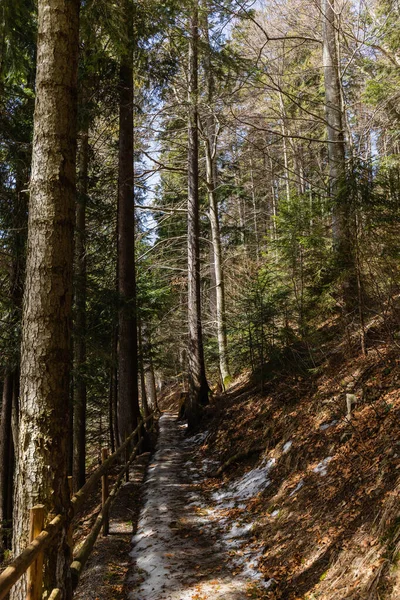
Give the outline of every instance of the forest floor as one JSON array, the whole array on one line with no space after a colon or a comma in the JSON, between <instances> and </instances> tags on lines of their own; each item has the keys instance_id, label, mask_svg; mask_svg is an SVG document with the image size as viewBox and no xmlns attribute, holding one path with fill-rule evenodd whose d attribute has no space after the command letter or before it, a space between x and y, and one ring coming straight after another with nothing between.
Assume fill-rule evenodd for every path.
<instances>
[{"instance_id":1,"label":"forest floor","mask_svg":"<svg viewBox=\"0 0 400 600\"><path fill-rule=\"evenodd\" d=\"M189 435L184 424L176 419L182 390L171 388L161 401L162 412L155 455L143 454L131 468L130 482L124 484L111 513L109 537L99 537L74 597L80 600L244 600L400 600L400 358L396 340L386 337L384 328L369 329L368 354L364 357L352 340L339 344L337 331L323 337L315 348L295 346L265 367L263 374L242 374L225 394L211 400L198 431ZM100 493L98 489L75 523L75 544L85 539L99 511ZM349 393L353 408L348 413Z\"/></svg>"},{"instance_id":2,"label":"forest floor","mask_svg":"<svg viewBox=\"0 0 400 600\"><path fill-rule=\"evenodd\" d=\"M356 345L338 344L336 336L320 353L321 360L307 368L304 358L311 348L303 349L303 361L295 348L278 363L267 364L263 377L244 376L210 406L204 424L204 440L199 451L203 461L214 461L214 471L203 486L203 492L225 509L225 537L233 537L232 560L237 566L239 575L248 568L248 557L253 556L253 565L269 588L256 590L253 597L288 600L400 600L400 362L397 344L388 342L381 329L369 343L368 356L362 356ZM348 393L354 404L349 415L347 409Z\"/></svg>"},{"instance_id":3,"label":"forest floor","mask_svg":"<svg viewBox=\"0 0 400 600\"><path fill-rule=\"evenodd\" d=\"M287 355L267 365L261 378L259 374L241 375L225 395L215 398L206 410L200 430L189 437L185 428L169 411L178 409L180 389L163 398L158 445L143 482L145 458L132 484L123 487L122 504L116 506L117 518L110 530L121 528L116 549L113 535L99 541L82 580L80 599L101 600L240 600L245 598L280 600L400 600L400 360L396 343L387 339L379 326L369 341L367 357L360 353L356 344L338 343L337 332L318 345L310 365L311 348L291 347ZM348 393L353 403L350 415L347 408Z\"/></svg>"}]
</instances>

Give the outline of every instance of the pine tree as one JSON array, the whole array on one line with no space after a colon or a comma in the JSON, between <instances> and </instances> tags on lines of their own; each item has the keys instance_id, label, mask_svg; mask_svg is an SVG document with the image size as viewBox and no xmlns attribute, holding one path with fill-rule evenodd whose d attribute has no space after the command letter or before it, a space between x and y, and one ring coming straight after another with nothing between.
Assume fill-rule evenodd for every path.
<instances>
[{"instance_id":1,"label":"pine tree","mask_svg":"<svg viewBox=\"0 0 400 600\"><path fill-rule=\"evenodd\" d=\"M29 530L29 510L34 504L43 503L49 513L66 515L69 508L69 491L67 481L68 420L70 364L73 245L73 234L75 202L76 107L79 18L79 1L75 0L66 3L62 0L39 0L39 25L32 171L30 189L28 247L22 330L21 377L19 443L17 454L16 485L14 507L14 553L18 554L26 544ZM46 572L46 588L60 588L64 599L70 598L69 580L70 551L67 541L68 523L66 519L60 536L49 554ZM23 578L12 592L12 600L22 600L25 596L25 583Z\"/></svg>"},{"instance_id":2,"label":"pine tree","mask_svg":"<svg viewBox=\"0 0 400 600\"><path fill-rule=\"evenodd\" d=\"M189 62L188 103L189 114L188 121L188 319L189 331L188 350L189 376L189 387L186 411L189 427L193 427L197 424L200 408L208 403L208 384L206 379L202 332L200 280L199 220L199 166L198 159L199 147L198 124L198 47L199 41L198 18L198 0L193 0L189 20Z\"/></svg>"}]
</instances>

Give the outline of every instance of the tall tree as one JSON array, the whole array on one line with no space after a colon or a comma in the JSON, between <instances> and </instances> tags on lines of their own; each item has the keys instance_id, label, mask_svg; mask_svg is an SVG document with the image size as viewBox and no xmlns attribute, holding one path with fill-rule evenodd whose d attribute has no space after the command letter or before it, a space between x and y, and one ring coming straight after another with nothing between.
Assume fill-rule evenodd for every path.
<instances>
[{"instance_id":1,"label":"tall tree","mask_svg":"<svg viewBox=\"0 0 400 600\"><path fill-rule=\"evenodd\" d=\"M135 427L140 414L138 391L138 348L136 302L135 245L134 179L133 98L133 54L132 50L133 26L132 3L128 0L123 0L122 5L126 19L125 46L121 59L119 77L119 169L118 192L118 290L120 298L118 333L118 409L119 434L122 442Z\"/></svg>"},{"instance_id":2,"label":"tall tree","mask_svg":"<svg viewBox=\"0 0 400 600\"><path fill-rule=\"evenodd\" d=\"M3 381L2 404L0 419L0 536L0 557L1 559L3 549L8 547L8 531L10 524L10 518L12 514L12 494L14 450L11 432L12 410L13 392L15 373L7 373Z\"/></svg>"},{"instance_id":3,"label":"tall tree","mask_svg":"<svg viewBox=\"0 0 400 600\"><path fill-rule=\"evenodd\" d=\"M218 183L217 159L218 128L215 116L215 85L211 61L211 50L208 22L208 15L209 9L207 0L203 0L203 24L205 47L204 57L203 61L206 81L206 113L204 127L204 140L206 160L206 179L209 203L209 215L211 228L212 250L213 259L211 267L214 271L213 281L215 285L217 334L220 372L222 385L224 390L229 383L230 377L226 328L224 277L222 262L222 250L218 209L217 187Z\"/></svg>"},{"instance_id":4,"label":"tall tree","mask_svg":"<svg viewBox=\"0 0 400 600\"><path fill-rule=\"evenodd\" d=\"M78 195L76 208L75 259L76 268L75 287L75 325L74 348L74 397L73 420L73 477L74 489L77 490L85 484L86 444L86 407L87 401L86 378L86 289L87 285L86 248L86 209L88 186L89 140L89 130L87 116L84 115L84 124L81 130L78 158L77 187Z\"/></svg>"},{"instance_id":5,"label":"tall tree","mask_svg":"<svg viewBox=\"0 0 400 600\"><path fill-rule=\"evenodd\" d=\"M345 123L340 78L338 44L337 37L336 0L323 0L322 4L323 42L323 62L325 97L325 112L327 128L328 145L329 191L333 205L333 237L337 258L338 266L343 272L343 298L346 305L346 310L351 310L351 306L354 299L352 291L352 281L354 281L354 262L352 253L350 218L351 220L350 199L346 184L346 164Z\"/></svg>"},{"instance_id":6,"label":"tall tree","mask_svg":"<svg viewBox=\"0 0 400 600\"><path fill-rule=\"evenodd\" d=\"M188 87L188 231L188 326L189 332L188 347L189 382L188 399L186 409L189 427L194 427L198 421L200 406L208 404L208 385L206 377L202 333L200 261L199 228L199 157L198 114L198 56L199 38L198 15L199 11L198 0L193 0L189 20Z\"/></svg>"},{"instance_id":7,"label":"tall tree","mask_svg":"<svg viewBox=\"0 0 400 600\"><path fill-rule=\"evenodd\" d=\"M16 483L14 506L14 553L18 554L26 544L29 530L29 508L38 502L43 503L49 513L66 515L62 531L47 556L47 567L45 571L46 589L59 588L63 599L70 598L70 549L68 545L68 525L69 491L67 481L68 415L69 401L73 242L75 199L77 76L79 20L79 0L38 0L38 37L35 116L30 193L26 275L24 294L21 358L20 426L17 454ZM12 600L22 600L26 595L26 582L22 578L12 591Z\"/></svg>"},{"instance_id":8,"label":"tall tree","mask_svg":"<svg viewBox=\"0 0 400 600\"><path fill-rule=\"evenodd\" d=\"M0 421L0 530L4 529L4 535L0 541L0 549L4 541L4 547L8 549L11 538L11 528L13 505L14 462L15 447L18 434L16 421L18 416L19 370L19 352L15 349L8 358L3 383L2 407ZM7 321L7 326L11 332L18 332L22 305L23 276L24 272L27 216L27 198L23 188L27 172L16 168L16 185L12 199L11 226L9 245L11 252L11 262L9 270L9 292L8 296L9 310ZM23 154L18 154L19 164L24 164L23 159L29 158ZM20 344L19 334L12 340L12 344Z\"/></svg>"}]
</instances>

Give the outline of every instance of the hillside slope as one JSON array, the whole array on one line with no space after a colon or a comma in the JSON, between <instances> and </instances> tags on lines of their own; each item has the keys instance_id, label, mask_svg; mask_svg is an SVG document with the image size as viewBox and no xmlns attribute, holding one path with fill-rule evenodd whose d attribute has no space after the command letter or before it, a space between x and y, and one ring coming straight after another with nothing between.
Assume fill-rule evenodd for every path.
<instances>
[{"instance_id":1,"label":"hillside slope","mask_svg":"<svg viewBox=\"0 0 400 600\"><path fill-rule=\"evenodd\" d=\"M215 400L207 413L206 423L207 435L201 449L203 460L212 465L212 475L207 481L209 496L225 503L226 529L236 541L232 546L232 558L240 567L242 555L254 551L254 559L266 582L264 591L255 588L253 598L341 600L400 600L400 571L398 564L400 549L400 363L397 347L386 340L371 347L366 358L332 340L319 355L327 357L317 367L307 371L292 359L269 365L262 385L249 376L237 381L227 394ZM349 399L353 403L350 415L347 406Z\"/></svg>"}]
</instances>

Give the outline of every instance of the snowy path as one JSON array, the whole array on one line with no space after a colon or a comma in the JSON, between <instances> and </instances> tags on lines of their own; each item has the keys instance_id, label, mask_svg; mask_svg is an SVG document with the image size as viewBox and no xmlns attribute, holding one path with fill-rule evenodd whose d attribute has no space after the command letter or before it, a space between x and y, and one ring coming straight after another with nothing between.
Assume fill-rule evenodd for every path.
<instances>
[{"instance_id":1,"label":"snowy path","mask_svg":"<svg viewBox=\"0 0 400 600\"><path fill-rule=\"evenodd\" d=\"M155 456L150 464L145 486L145 505L141 512L137 533L133 539L133 549L131 555L133 559L132 573L129 578L130 599L137 600L244 600L249 587L255 580L233 574L235 567L229 554L229 548L222 542L220 529L215 523L215 514L206 508L201 497L199 482L204 475L191 459L191 452L194 448L194 441L185 440L183 426L176 421L176 415L164 414L160 420L160 432Z\"/></svg>"}]
</instances>

